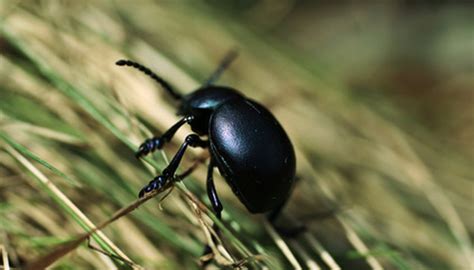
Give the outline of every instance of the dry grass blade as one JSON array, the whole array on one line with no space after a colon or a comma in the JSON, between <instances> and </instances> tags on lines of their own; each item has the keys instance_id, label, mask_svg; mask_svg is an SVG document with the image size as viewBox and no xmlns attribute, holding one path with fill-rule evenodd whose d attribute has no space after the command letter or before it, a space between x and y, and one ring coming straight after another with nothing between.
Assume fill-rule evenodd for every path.
<instances>
[{"instance_id":1,"label":"dry grass blade","mask_svg":"<svg viewBox=\"0 0 474 270\"><path fill-rule=\"evenodd\" d=\"M77 247L96 233L103 229L110 224L122 217L128 214L153 197L165 190L171 187L171 185L167 185L161 190L156 190L137 200L119 210L114 213L112 217L100 224L96 227L91 228L91 230L86 233L67 243L61 245L45 255L44 255L29 262L26 268L28 270L37 270L44 269L57 261L69 253L77 248ZM131 265L135 269L143 269L137 264L136 264L126 257L121 257L119 254L119 258Z\"/></svg>"},{"instance_id":2,"label":"dry grass blade","mask_svg":"<svg viewBox=\"0 0 474 270\"><path fill-rule=\"evenodd\" d=\"M294 240L290 240L289 242L293 249L301 258L305 264L307 269L314 270L321 270L321 268L317 263L315 260L313 260L303 247L296 241Z\"/></svg>"},{"instance_id":3,"label":"dry grass blade","mask_svg":"<svg viewBox=\"0 0 474 270\"><path fill-rule=\"evenodd\" d=\"M384 269L377 259L371 254L367 246L362 240L349 225L347 225L345 221L339 218L339 221L345 229L347 238L352 244L359 254L361 254L366 258L367 262L371 267L371 269L376 270L380 270Z\"/></svg>"},{"instance_id":4,"label":"dry grass blade","mask_svg":"<svg viewBox=\"0 0 474 270\"><path fill-rule=\"evenodd\" d=\"M41 270L45 269L62 258L69 253L74 250L89 237L89 234L85 234L85 235L75 240L62 245L49 252L45 255L28 262L25 268L27 270Z\"/></svg>"},{"instance_id":5,"label":"dry grass blade","mask_svg":"<svg viewBox=\"0 0 474 270\"><path fill-rule=\"evenodd\" d=\"M286 243L280 236L276 231L275 229L268 221L264 220L263 224L265 228L270 235L273 240L278 247L286 258L290 263L294 269L302 269L302 267Z\"/></svg>"},{"instance_id":6,"label":"dry grass blade","mask_svg":"<svg viewBox=\"0 0 474 270\"><path fill-rule=\"evenodd\" d=\"M221 231L235 246L239 251L245 258L249 258L254 257L252 253L233 233L229 230L224 225L221 220L216 217L213 212L190 192L183 183L178 183L176 185L181 192L197 207L210 218L214 223L218 225Z\"/></svg>"},{"instance_id":7,"label":"dry grass blade","mask_svg":"<svg viewBox=\"0 0 474 270\"><path fill-rule=\"evenodd\" d=\"M0 252L2 255L2 265L4 270L10 270L10 265L8 257L8 254L5 246L4 245L0 245Z\"/></svg>"},{"instance_id":8,"label":"dry grass blade","mask_svg":"<svg viewBox=\"0 0 474 270\"><path fill-rule=\"evenodd\" d=\"M313 235L309 234L306 233L304 237L305 239L309 244L318 254L321 258L326 264L329 268L331 270L339 270L341 269L334 258L333 258L329 252L325 250L323 246L317 241Z\"/></svg>"},{"instance_id":9,"label":"dry grass blade","mask_svg":"<svg viewBox=\"0 0 474 270\"><path fill-rule=\"evenodd\" d=\"M68 210L73 212L74 217L76 217L89 229L94 228L94 225L85 215L64 193L30 162L14 148L8 145L7 144L6 148L9 153L29 171L46 187L48 191L52 193L54 197L56 197ZM104 242L110 247L111 251L124 258L130 260L107 236L100 231L96 232L99 241ZM49 257L44 262L52 263L51 259L57 258L56 256L65 254L64 251L59 250L58 252ZM65 250L70 251L79 245L75 242L66 247Z\"/></svg>"}]
</instances>

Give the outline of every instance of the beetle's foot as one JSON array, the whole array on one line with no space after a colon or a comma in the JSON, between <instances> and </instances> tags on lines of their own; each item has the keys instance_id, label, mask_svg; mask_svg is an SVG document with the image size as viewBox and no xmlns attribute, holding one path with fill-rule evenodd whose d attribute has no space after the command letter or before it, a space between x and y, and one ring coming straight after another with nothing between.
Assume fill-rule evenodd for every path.
<instances>
[{"instance_id":1,"label":"beetle's foot","mask_svg":"<svg viewBox=\"0 0 474 270\"><path fill-rule=\"evenodd\" d=\"M301 234L307 231L307 227L303 225L299 225L292 227L285 227L273 225L276 231L282 236L286 238L294 238L298 237Z\"/></svg>"},{"instance_id":2,"label":"beetle's foot","mask_svg":"<svg viewBox=\"0 0 474 270\"><path fill-rule=\"evenodd\" d=\"M139 157L145 156L150 153L158 149L160 149L162 148L164 144L164 140L162 138L158 137L153 137L153 138L145 140L139 147L139 148L135 155L137 159L138 158L141 158Z\"/></svg>"},{"instance_id":3,"label":"beetle's foot","mask_svg":"<svg viewBox=\"0 0 474 270\"><path fill-rule=\"evenodd\" d=\"M154 190L162 188L166 182L166 178L160 175L161 176L158 176L151 181L143 188L141 190L139 193L139 198L142 198L146 194L151 192Z\"/></svg>"}]
</instances>

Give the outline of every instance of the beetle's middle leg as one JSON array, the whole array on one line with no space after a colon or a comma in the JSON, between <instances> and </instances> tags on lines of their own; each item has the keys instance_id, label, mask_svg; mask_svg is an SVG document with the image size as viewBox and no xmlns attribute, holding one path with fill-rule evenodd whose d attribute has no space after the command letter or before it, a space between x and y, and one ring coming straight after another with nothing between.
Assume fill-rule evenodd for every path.
<instances>
[{"instance_id":1,"label":"beetle's middle leg","mask_svg":"<svg viewBox=\"0 0 474 270\"><path fill-rule=\"evenodd\" d=\"M188 146L192 147L196 147L207 148L209 144L208 140L203 140L196 134L191 134L186 137L184 142L179 149L167 167L163 170L162 174L156 177L147 185L139 192L139 197L143 197L145 194L150 192L156 189L160 189L166 184L168 180L172 178L176 172L177 169Z\"/></svg>"},{"instance_id":2,"label":"beetle's middle leg","mask_svg":"<svg viewBox=\"0 0 474 270\"><path fill-rule=\"evenodd\" d=\"M215 166L215 165L212 158L208 167L207 179L206 183L207 187L207 192L213 211L215 215L218 219L221 219L221 215L223 208L222 204L219 199L217 193L214 183L213 176L213 170ZM205 245L203 253L203 257L209 254L211 254L212 250L210 246L209 245ZM213 229L218 236L221 232L214 222L213 227ZM212 241L217 244L217 239L213 234L212 237ZM205 264L209 263L209 261L203 261L204 265Z\"/></svg>"},{"instance_id":3,"label":"beetle's middle leg","mask_svg":"<svg viewBox=\"0 0 474 270\"><path fill-rule=\"evenodd\" d=\"M215 166L214 161L213 163L212 158L208 167L207 178L206 184L207 186L207 193L212 206L213 211L217 218L221 219L221 213L223 209L223 207L218 197L213 178L213 170Z\"/></svg>"},{"instance_id":4,"label":"beetle's middle leg","mask_svg":"<svg viewBox=\"0 0 474 270\"><path fill-rule=\"evenodd\" d=\"M138 150L135 155L139 158L148 154L156 150L163 148L164 144L170 141L180 127L181 127L186 123L190 123L194 118L194 116L186 116L181 119L170 128L166 132L160 136L150 138L146 140L140 145Z\"/></svg>"}]
</instances>

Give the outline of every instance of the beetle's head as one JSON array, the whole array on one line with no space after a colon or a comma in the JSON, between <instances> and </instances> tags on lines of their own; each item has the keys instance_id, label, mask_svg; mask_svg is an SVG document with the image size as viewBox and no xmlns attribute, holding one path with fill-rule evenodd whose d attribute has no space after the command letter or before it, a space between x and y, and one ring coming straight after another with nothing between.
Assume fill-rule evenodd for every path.
<instances>
[{"instance_id":1,"label":"beetle's head","mask_svg":"<svg viewBox=\"0 0 474 270\"><path fill-rule=\"evenodd\" d=\"M228 87L216 86L211 85L199 89L187 95L183 96L181 100L182 102L178 110L178 115L193 115L194 119L192 123L190 123L193 130L199 134L208 134L208 126L210 118L214 110L222 104L234 98L242 98L242 95L234 89Z\"/></svg>"}]
</instances>

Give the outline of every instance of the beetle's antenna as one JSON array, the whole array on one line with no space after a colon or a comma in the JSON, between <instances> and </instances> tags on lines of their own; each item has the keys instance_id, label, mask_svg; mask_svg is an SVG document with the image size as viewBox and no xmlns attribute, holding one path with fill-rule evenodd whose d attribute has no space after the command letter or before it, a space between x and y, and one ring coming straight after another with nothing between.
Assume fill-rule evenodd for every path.
<instances>
[{"instance_id":1,"label":"beetle's antenna","mask_svg":"<svg viewBox=\"0 0 474 270\"><path fill-rule=\"evenodd\" d=\"M229 67L232 62L236 59L238 55L238 51L235 49L231 49L225 56L221 61L218 67L207 80L204 84L204 86L207 86L213 83L219 78L223 71Z\"/></svg>"},{"instance_id":2,"label":"beetle's antenna","mask_svg":"<svg viewBox=\"0 0 474 270\"><path fill-rule=\"evenodd\" d=\"M179 100L183 97L173 89L170 84L150 70L150 69L136 62L135 62L128 60L120 60L116 62L116 65L121 66L129 66L137 69L141 71L153 79L161 85L174 99Z\"/></svg>"}]
</instances>

